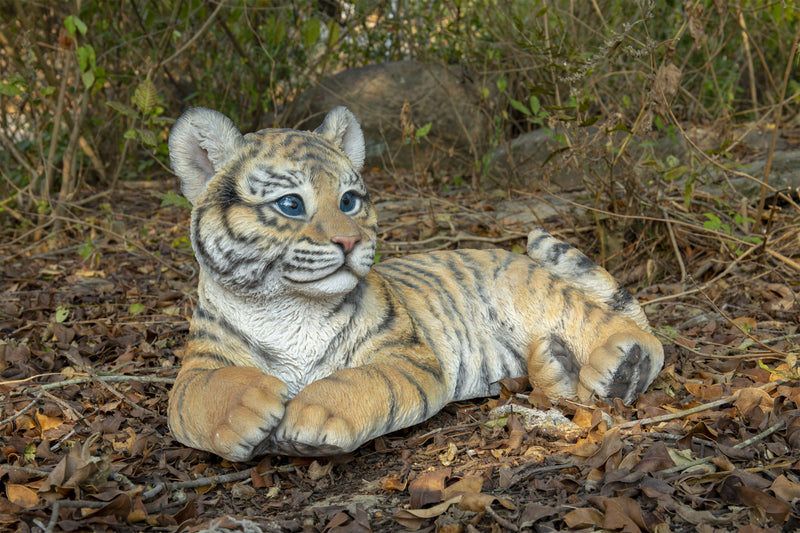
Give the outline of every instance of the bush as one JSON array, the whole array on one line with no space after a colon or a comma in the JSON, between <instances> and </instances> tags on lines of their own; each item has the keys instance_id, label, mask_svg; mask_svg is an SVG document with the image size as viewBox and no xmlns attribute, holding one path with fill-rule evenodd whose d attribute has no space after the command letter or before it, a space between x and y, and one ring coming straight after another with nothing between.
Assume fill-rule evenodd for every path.
<instances>
[{"instance_id":1,"label":"bush","mask_svg":"<svg viewBox=\"0 0 800 533\"><path fill-rule=\"evenodd\" d=\"M76 12L72 3L3 2L3 12L15 14L0 21L4 52L0 60L0 136L4 211L23 221L59 213L65 204L112 189L118 179L148 179L167 170L166 142L170 123L186 105L203 105L223 111L248 130L280 123L297 94L321 77L345 67L407 57L460 65L471 71L495 76L497 87L486 91L486 113L494 123L493 143L497 145L529 129L560 124L579 129L601 120L607 128L637 133L683 121L725 123L755 119L775 121L780 114L783 93L797 101L798 79L781 75L794 58L792 44L798 22L793 2L669 2L601 0L591 2L467 0L377 2L330 0L320 1L212 3L193 0L178 2L87 2ZM489 162L473 155L486 172Z\"/></svg>"}]
</instances>

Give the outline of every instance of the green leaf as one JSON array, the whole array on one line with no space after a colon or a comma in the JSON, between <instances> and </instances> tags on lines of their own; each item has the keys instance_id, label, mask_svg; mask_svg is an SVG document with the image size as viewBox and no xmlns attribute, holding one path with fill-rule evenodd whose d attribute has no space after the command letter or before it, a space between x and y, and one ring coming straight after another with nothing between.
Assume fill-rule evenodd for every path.
<instances>
[{"instance_id":1,"label":"green leaf","mask_svg":"<svg viewBox=\"0 0 800 533\"><path fill-rule=\"evenodd\" d=\"M153 192L150 193L161 200L161 207L175 206L191 210L192 206L188 200L182 196L172 191L168 191L167 193Z\"/></svg>"},{"instance_id":2,"label":"green leaf","mask_svg":"<svg viewBox=\"0 0 800 533\"><path fill-rule=\"evenodd\" d=\"M93 46L86 44L76 49L76 54L78 58L80 70L83 72L88 71L94 71L96 64L96 54Z\"/></svg>"},{"instance_id":3,"label":"green leaf","mask_svg":"<svg viewBox=\"0 0 800 533\"><path fill-rule=\"evenodd\" d=\"M507 82L504 78L500 77L502 78L498 78L496 84L500 92L504 92L506 90L507 86Z\"/></svg>"},{"instance_id":4,"label":"green leaf","mask_svg":"<svg viewBox=\"0 0 800 533\"><path fill-rule=\"evenodd\" d=\"M426 136L429 132L431 128L433 122L429 122L416 130L415 135L416 138L420 138Z\"/></svg>"},{"instance_id":5,"label":"green leaf","mask_svg":"<svg viewBox=\"0 0 800 533\"><path fill-rule=\"evenodd\" d=\"M721 229L722 223L719 217L711 213L704 213L704 215L707 219L703 224L703 228L713 231L717 231Z\"/></svg>"},{"instance_id":6,"label":"green leaf","mask_svg":"<svg viewBox=\"0 0 800 533\"><path fill-rule=\"evenodd\" d=\"M15 85L3 82L4 83L0 83L0 94L7 96L17 96L24 93L21 89Z\"/></svg>"},{"instance_id":7,"label":"green leaf","mask_svg":"<svg viewBox=\"0 0 800 533\"><path fill-rule=\"evenodd\" d=\"M90 70L85 72L81 76L81 78L85 88L90 89L95 82L95 75L93 71Z\"/></svg>"},{"instance_id":8,"label":"green leaf","mask_svg":"<svg viewBox=\"0 0 800 533\"><path fill-rule=\"evenodd\" d=\"M309 50L318 42L321 34L321 27L322 25L320 19L315 17L310 19L303 24L301 32L304 49Z\"/></svg>"},{"instance_id":9,"label":"green leaf","mask_svg":"<svg viewBox=\"0 0 800 533\"><path fill-rule=\"evenodd\" d=\"M106 101L105 105L118 112L124 116L135 118L138 116L138 112L133 108L125 104L119 102L113 101Z\"/></svg>"},{"instance_id":10,"label":"green leaf","mask_svg":"<svg viewBox=\"0 0 800 533\"><path fill-rule=\"evenodd\" d=\"M158 93L154 83L149 78L145 78L136 88L133 95L132 102L140 111L143 115L150 115L153 109L156 107L158 99Z\"/></svg>"},{"instance_id":11,"label":"green leaf","mask_svg":"<svg viewBox=\"0 0 800 533\"><path fill-rule=\"evenodd\" d=\"M154 147L158 144L157 138L154 132L149 130L139 129L138 128L137 132L142 143L149 147Z\"/></svg>"},{"instance_id":12,"label":"green leaf","mask_svg":"<svg viewBox=\"0 0 800 533\"><path fill-rule=\"evenodd\" d=\"M24 456L27 461L31 463L35 463L37 445L33 442L29 442L26 446L24 452Z\"/></svg>"},{"instance_id":13,"label":"green leaf","mask_svg":"<svg viewBox=\"0 0 800 533\"><path fill-rule=\"evenodd\" d=\"M144 304L140 303L141 302L137 302L132 304L129 306L129 312L132 316L136 316L144 312L145 308Z\"/></svg>"},{"instance_id":14,"label":"green leaf","mask_svg":"<svg viewBox=\"0 0 800 533\"><path fill-rule=\"evenodd\" d=\"M57 307L55 314L55 319L57 323L62 323L68 319L70 312L68 307L62 305L62 306Z\"/></svg>"},{"instance_id":15,"label":"green leaf","mask_svg":"<svg viewBox=\"0 0 800 533\"><path fill-rule=\"evenodd\" d=\"M86 260L91 256L94 250L93 245L90 238L86 237L86 242L79 252L82 258Z\"/></svg>"},{"instance_id":16,"label":"green leaf","mask_svg":"<svg viewBox=\"0 0 800 533\"><path fill-rule=\"evenodd\" d=\"M669 181L674 180L681 177L691 169L688 165L682 165L673 168L666 172L663 177L664 179Z\"/></svg>"},{"instance_id":17,"label":"green leaf","mask_svg":"<svg viewBox=\"0 0 800 533\"><path fill-rule=\"evenodd\" d=\"M527 116L531 116L532 114L530 110L521 102L517 100L513 99L510 98L509 101L513 108L521 112Z\"/></svg>"},{"instance_id":18,"label":"green leaf","mask_svg":"<svg viewBox=\"0 0 800 533\"><path fill-rule=\"evenodd\" d=\"M533 95L531 95L529 99L530 106L531 112L535 115L539 115L541 109L541 105L540 101L537 96Z\"/></svg>"},{"instance_id":19,"label":"green leaf","mask_svg":"<svg viewBox=\"0 0 800 533\"><path fill-rule=\"evenodd\" d=\"M87 25L77 17L72 15L69 16L64 19L64 25L70 37L74 37L76 29L81 35L85 35L87 31Z\"/></svg>"},{"instance_id":20,"label":"green leaf","mask_svg":"<svg viewBox=\"0 0 800 533\"><path fill-rule=\"evenodd\" d=\"M490 420L480 425L490 429L494 427L506 427L510 414L501 417L496 419Z\"/></svg>"},{"instance_id":21,"label":"green leaf","mask_svg":"<svg viewBox=\"0 0 800 533\"><path fill-rule=\"evenodd\" d=\"M516 244L512 246L511 252L517 254L523 254L523 256L526 252L525 248L518 244Z\"/></svg>"}]
</instances>

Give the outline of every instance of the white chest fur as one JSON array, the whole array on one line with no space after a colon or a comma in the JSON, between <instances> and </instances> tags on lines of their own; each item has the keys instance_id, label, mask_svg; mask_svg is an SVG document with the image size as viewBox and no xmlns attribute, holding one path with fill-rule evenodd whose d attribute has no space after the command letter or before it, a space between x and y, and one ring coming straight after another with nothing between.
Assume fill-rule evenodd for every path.
<instances>
[{"instance_id":1,"label":"white chest fur","mask_svg":"<svg viewBox=\"0 0 800 533\"><path fill-rule=\"evenodd\" d=\"M229 327L261 353L270 355L266 357L253 357L253 365L266 373L283 380L292 397L310 383L327 376L344 367L349 348L336 342L350 320L346 307L334 312L338 302L316 301L301 297L286 296L254 299L240 298L223 289L212 281L206 280L199 285L200 305L216 316L223 317Z\"/></svg>"}]
</instances>

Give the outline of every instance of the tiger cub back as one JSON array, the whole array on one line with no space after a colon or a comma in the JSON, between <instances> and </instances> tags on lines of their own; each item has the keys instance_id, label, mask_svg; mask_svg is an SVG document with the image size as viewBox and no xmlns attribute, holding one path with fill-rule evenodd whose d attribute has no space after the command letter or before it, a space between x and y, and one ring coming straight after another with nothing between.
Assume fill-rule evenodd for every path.
<instances>
[{"instance_id":1,"label":"tiger cub back","mask_svg":"<svg viewBox=\"0 0 800 533\"><path fill-rule=\"evenodd\" d=\"M350 451L372 438L427 419L450 401L497 393L497 380L528 373L532 382L553 398L620 398L629 403L649 385L663 364L663 352L637 302L607 272L578 251L541 230L531 231L527 257L500 250L464 250L418 254L373 265L377 240L377 217L360 172L364 159L364 139L355 117L345 107L332 110L314 133L272 128L243 136L228 118L209 109L193 108L180 117L170 136L170 158L185 195L192 203L191 240L199 266L198 299L182 366L170 396L169 424L178 441L235 460L247 460L263 453L322 455Z\"/></svg>"}]
</instances>

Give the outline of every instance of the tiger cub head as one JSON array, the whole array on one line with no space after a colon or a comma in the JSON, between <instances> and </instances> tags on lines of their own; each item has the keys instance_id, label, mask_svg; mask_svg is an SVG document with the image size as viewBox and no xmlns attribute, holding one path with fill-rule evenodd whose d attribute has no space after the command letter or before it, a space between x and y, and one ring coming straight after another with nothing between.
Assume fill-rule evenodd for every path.
<instances>
[{"instance_id":1,"label":"tiger cub head","mask_svg":"<svg viewBox=\"0 0 800 533\"><path fill-rule=\"evenodd\" d=\"M173 126L169 140L171 166L181 181L182 192L192 205L191 240L201 271L201 287L211 281L227 292L250 299L292 295L321 299L339 298L354 289L373 265L377 232L377 218L360 173L364 162L365 146L362 131L353 114L343 106L333 109L315 132L286 129L267 129L243 135L229 118L218 112L200 107L187 110Z\"/></svg>"}]
</instances>

